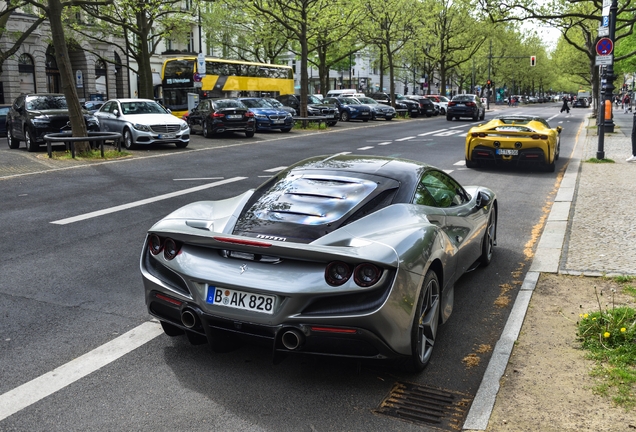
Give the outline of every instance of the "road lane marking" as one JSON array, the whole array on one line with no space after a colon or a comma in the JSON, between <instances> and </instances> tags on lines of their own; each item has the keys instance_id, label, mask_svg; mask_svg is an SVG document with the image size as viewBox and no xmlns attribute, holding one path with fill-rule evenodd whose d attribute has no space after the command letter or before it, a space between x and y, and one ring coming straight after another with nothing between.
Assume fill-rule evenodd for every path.
<instances>
[{"instance_id":1,"label":"road lane marking","mask_svg":"<svg viewBox=\"0 0 636 432\"><path fill-rule=\"evenodd\" d=\"M282 170L287 168L287 166L280 166L278 167L272 168L264 170L262 171L267 172L278 172Z\"/></svg>"},{"instance_id":2,"label":"road lane marking","mask_svg":"<svg viewBox=\"0 0 636 432\"><path fill-rule=\"evenodd\" d=\"M410 137L399 138L401 139L397 139L394 141L399 142L409 140L415 138L415 136L408 136Z\"/></svg>"},{"instance_id":3,"label":"road lane marking","mask_svg":"<svg viewBox=\"0 0 636 432\"><path fill-rule=\"evenodd\" d=\"M434 136L452 136L460 133L463 131L453 130L448 130L443 132L435 134Z\"/></svg>"},{"instance_id":4,"label":"road lane marking","mask_svg":"<svg viewBox=\"0 0 636 432\"><path fill-rule=\"evenodd\" d=\"M0 421L10 416L94 372L136 349L162 334L162 327L156 322L148 321L111 341L47 373L5 393L0 396Z\"/></svg>"},{"instance_id":5,"label":"road lane marking","mask_svg":"<svg viewBox=\"0 0 636 432\"><path fill-rule=\"evenodd\" d=\"M364 146L366 147L361 147L356 150L367 150L372 149L375 147L373 146Z\"/></svg>"},{"instance_id":6,"label":"road lane marking","mask_svg":"<svg viewBox=\"0 0 636 432\"><path fill-rule=\"evenodd\" d=\"M246 179L248 177L234 177L229 179L219 181L191 188L137 201L105 209L87 213L72 217L49 222L53 224L64 225L101 216L112 213L148 204L167 199L219 186Z\"/></svg>"},{"instance_id":7,"label":"road lane marking","mask_svg":"<svg viewBox=\"0 0 636 432\"><path fill-rule=\"evenodd\" d=\"M224 177L212 177L210 178L185 178L173 179L173 181L200 181L207 180L219 180L223 178Z\"/></svg>"},{"instance_id":8,"label":"road lane marking","mask_svg":"<svg viewBox=\"0 0 636 432\"><path fill-rule=\"evenodd\" d=\"M465 160L461 160L453 164L455 166L464 166L465 164Z\"/></svg>"},{"instance_id":9,"label":"road lane marking","mask_svg":"<svg viewBox=\"0 0 636 432\"><path fill-rule=\"evenodd\" d=\"M425 136L427 135L439 133L448 130L446 129L442 129L434 131L418 134L418 136Z\"/></svg>"},{"instance_id":10,"label":"road lane marking","mask_svg":"<svg viewBox=\"0 0 636 432\"><path fill-rule=\"evenodd\" d=\"M450 174L455 170L443 170L445 173Z\"/></svg>"},{"instance_id":11,"label":"road lane marking","mask_svg":"<svg viewBox=\"0 0 636 432\"><path fill-rule=\"evenodd\" d=\"M385 142L381 142L376 145L382 146L387 145L388 145L392 143L392 141L387 141Z\"/></svg>"}]
</instances>

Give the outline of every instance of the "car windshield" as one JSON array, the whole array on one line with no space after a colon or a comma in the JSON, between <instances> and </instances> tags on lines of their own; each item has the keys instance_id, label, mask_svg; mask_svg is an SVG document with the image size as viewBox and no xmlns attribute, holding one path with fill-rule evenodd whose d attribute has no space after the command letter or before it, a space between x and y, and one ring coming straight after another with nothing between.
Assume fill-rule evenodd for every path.
<instances>
[{"instance_id":1,"label":"car windshield","mask_svg":"<svg viewBox=\"0 0 636 432\"><path fill-rule=\"evenodd\" d=\"M246 108L246 107L241 101L237 100L218 100L214 102L214 104L215 108L219 109L228 108Z\"/></svg>"},{"instance_id":2,"label":"car windshield","mask_svg":"<svg viewBox=\"0 0 636 432\"><path fill-rule=\"evenodd\" d=\"M125 115L148 114L166 114L167 112L162 106L155 102L134 101L136 102L122 102L122 113Z\"/></svg>"},{"instance_id":3,"label":"car windshield","mask_svg":"<svg viewBox=\"0 0 636 432\"><path fill-rule=\"evenodd\" d=\"M265 101L261 99L242 99L241 102L243 102L247 107L252 108L271 108L271 105L270 105Z\"/></svg>"},{"instance_id":4,"label":"car windshield","mask_svg":"<svg viewBox=\"0 0 636 432\"><path fill-rule=\"evenodd\" d=\"M273 107L283 107L284 105L279 101L275 99L265 99L265 101L271 105Z\"/></svg>"},{"instance_id":5,"label":"car windshield","mask_svg":"<svg viewBox=\"0 0 636 432\"><path fill-rule=\"evenodd\" d=\"M357 99L361 102L359 103L374 105L379 105L379 103L375 100L367 97L361 98L363 97Z\"/></svg>"},{"instance_id":6,"label":"car windshield","mask_svg":"<svg viewBox=\"0 0 636 432\"><path fill-rule=\"evenodd\" d=\"M359 103L356 99L352 98L340 98L339 101L344 105L358 105Z\"/></svg>"},{"instance_id":7,"label":"car windshield","mask_svg":"<svg viewBox=\"0 0 636 432\"><path fill-rule=\"evenodd\" d=\"M26 110L47 110L64 109L68 109L68 105L64 96L36 96L32 97L28 97L26 101Z\"/></svg>"},{"instance_id":8,"label":"car windshield","mask_svg":"<svg viewBox=\"0 0 636 432\"><path fill-rule=\"evenodd\" d=\"M321 100L316 97L312 95L308 95L308 103L311 104L321 104L322 102Z\"/></svg>"}]
</instances>

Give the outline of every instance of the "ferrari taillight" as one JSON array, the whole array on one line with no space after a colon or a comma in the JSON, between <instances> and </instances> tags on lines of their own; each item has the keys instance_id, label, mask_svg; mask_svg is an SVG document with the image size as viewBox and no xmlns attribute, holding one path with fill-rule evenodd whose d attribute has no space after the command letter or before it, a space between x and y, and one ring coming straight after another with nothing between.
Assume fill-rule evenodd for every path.
<instances>
[{"instance_id":1,"label":"ferrari taillight","mask_svg":"<svg viewBox=\"0 0 636 432\"><path fill-rule=\"evenodd\" d=\"M148 246L149 250L152 255L157 255L163 251L164 257L167 260L173 260L179 253L181 248L181 244L170 238L163 238L155 234L150 234L148 241Z\"/></svg>"},{"instance_id":2,"label":"ferrari taillight","mask_svg":"<svg viewBox=\"0 0 636 432\"><path fill-rule=\"evenodd\" d=\"M470 136L474 137L478 137L483 138L487 136L487 134L482 132L474 132L470 134L472 135Z\"/></svg>"},{"instance_id":3,"label":"ferrari taillight","mask_svg":"<svg viewBox=\"0 0 636 432\"><path fill-rule=\"evenodd\" d=\"M341 261L333 261L328 264L325 273L325 278L328 284L332 286L339 286L345 283L350 277L352 272L350 267L348 264Z\"/></svg>"},{"instance_id":4,"label":"ferrari taillight","mask_svg":"<svg viewBox=\"0 0 636 432\"><path fill-rule=\"evenodd\" d=\"M544 140L548 139L548 137L547 135L543 135L535 134L530 137L533 139L540 139Z\"/></svg>"},{"instance_id":5,"label":"ferrari taillight","mask_svg":"<svg viewBox=\"0 0 636 432\"><path fill-rule=\"evenodd\" d=\"M351 277L353 275L354 282L361 287L369 287L375 284L380 280L382 273L382 269L375 265L370 263L364 263L354 266L342 261L332 261L327 266L325 270L325 279L330 286L340 286L347 282Z\"/></svg>"},{"instance_id":6,"label":"ferrari taillight","mask_svg":"<svg viewBox=\"0 0 636 432\"><path fill-rule=\"evenodd\" d=\"M153 234L149 236L148 243L149 251L154 255L155 255L159 254L162 250L163 249L163 245L161 239L158 235L154 234Z\"/></svg>"},{"instance_id":7,"label":"ferrari taillight","mask_svg":"<svg viewBox=\"0 0 636 432\"><path fill-rule=\"evenodd\" d=\"M354 280L356 284L362 287L368 287L373 285L378 282L382 273L378 267L373 264L368 263L364 263L357 266L354 271Z\"/></svg>"}]
</instances>

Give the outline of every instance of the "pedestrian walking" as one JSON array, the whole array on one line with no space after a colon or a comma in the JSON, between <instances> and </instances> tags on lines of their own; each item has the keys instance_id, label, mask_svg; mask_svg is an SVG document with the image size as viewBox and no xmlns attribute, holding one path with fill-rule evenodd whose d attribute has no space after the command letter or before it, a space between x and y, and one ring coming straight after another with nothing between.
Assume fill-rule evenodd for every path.
<instances>
[{"instance_id":1,"label":"pedestrian walking","mask_svg":"<svg viewBox=\"0 0 636 432\"><path fill-rule=\"evenodd\" d=\"M630 106L631 99L630 98L629 93L627 93L624 95L623 102L624 113L628 113Z\"/></svg>"},{"instance_id":2,"label":"pedestrian walking","mask_svg":"<svg viewBox=\"0 0 636 432\"><path fill-rule=\"evenodd\" d=\"M560 111L561 113L566 110L569 115L570 108L568 105L568 99L569 98L565 97L563 99L563 104Z\"/></svg>"}]
</instances>

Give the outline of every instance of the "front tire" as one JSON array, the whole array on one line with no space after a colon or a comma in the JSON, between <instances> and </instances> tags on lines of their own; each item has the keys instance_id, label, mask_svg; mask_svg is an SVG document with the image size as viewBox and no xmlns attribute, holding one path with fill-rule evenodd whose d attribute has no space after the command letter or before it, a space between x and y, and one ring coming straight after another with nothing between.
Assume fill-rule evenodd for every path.
<instances>
[{"instance_id":1,"label":"front tire","mask_svg":"<svg viewBox=\"0 0 636 432\"><path fill-rule=\"evenodd\" d=\"M429 270L426 275L423 286L420 292L414 317L411 330L411 342L412 356L404 360L403 367L407 372L419 372L425 368L431 357L433 350L439 325L441 301L440 294L440 288L437 275L433 270Z\"/></svg>"},{"instance_id":2,"label":"front tire","mask_svg":"<svg viewBox=\"0 0 636 432\"><path fill-rule=\"evenodd\" d=\"M486 228L482 242L482 253L480 257L480 262L482 266L488 266L492 259L496 236L496 218L494 214L494 209L492 209L489 217L488 224Z\"/></svg>"},{"instance_id":3,"label":"front tire","mask_svg":"<svg viewBox=\"0 0 636 432\"><path fill-rule=\"evenodd\" d=\"M32 131L30 129L26 129L25 132L25 139L27 150L30 152L36 152L39 148Z\"/></svg>"},{"instance_id":4,"label":"front tire","mask_svg":"<svg viewBox=\"0 0 636 432\"><path fill-rule=\"evenodd\" d=\"M206 121L203 122L202 131L202 135L206 138L211 138L213 135L213 131L210 127L209 123Z\"/></svg>"},{"instance_id":5,"label":"front tire","mask_svg":"<svg viewBox=\"0 0 636 432\"><path fill-rule=\"evenodd\" d=\"M341 112L341 121L348 122L350 119L350 117L348 113L347 112L343 112L342 114Z\"/></svg>"},{"instance_id":6,"label":"front tire","mask_svg":"<svg viewBox=\"0 0 636 432\"><path fill-rule=\"evenodd\" d=\"M20 140L14 138L11 132L11 126L7 124L7 137L8 145L10 149L15 149L19 148L20 142Z\"/></svg>"},{"instance_id":7,"label":"front tire","mask_svg":"<svg viewBox=\"0 0 636 432\"><path fill-rule=\"evenodd\" d=\"M124 132L123 137L124 145L127 150L132 150L136 148L136 144L134 142L133 138L132 133L129 129L125 129Z\"/></svg>"}]
</instances>

